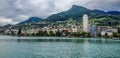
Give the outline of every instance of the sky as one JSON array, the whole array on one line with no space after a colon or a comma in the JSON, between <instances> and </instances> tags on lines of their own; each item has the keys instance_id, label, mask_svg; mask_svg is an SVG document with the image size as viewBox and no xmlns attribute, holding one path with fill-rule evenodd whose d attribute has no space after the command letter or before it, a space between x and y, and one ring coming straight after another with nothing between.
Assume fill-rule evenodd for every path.
<instances>
[{"instance_id":1,"label":"sky","mask_svg":"<svg viewBox=\"0 0 120 58\"><path fill-rule=\"evenodd\" d=\"M13 24L19 23L19 22L27 20L29 18L34 16L39 17L44 19L53 14L59 13L60 12L65 11L71 8L73 4L74 5L77 5L85 7L91 9L97 9L107 11L114 11L112 10L120 11L120 0L0 0L0 25Z\"/></svg>"}]
</instances>

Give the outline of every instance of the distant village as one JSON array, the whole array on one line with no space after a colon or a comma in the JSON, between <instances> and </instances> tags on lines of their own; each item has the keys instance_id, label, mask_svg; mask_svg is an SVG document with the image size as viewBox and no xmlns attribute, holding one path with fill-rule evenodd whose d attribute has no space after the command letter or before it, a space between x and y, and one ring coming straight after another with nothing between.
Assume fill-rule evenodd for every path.
<instances>
[{"instance_id":1,"label":"distant village","mask_svg":"<svg viewBox=\"0 0 120 58\"><path fill-rule=\"evenodd\" d=\"M99 26L94 23L94 24L89 23L89 18L87 14L85 14L84 13L82 22L78 23L74 23L76 22L72 23L67 21L60 21L53 23L46 22L32 23L20 25L9 25L1 27L0 28L0 34L2 35L6 35L21 36L54 36L69 37L98 37L113 38L120 38L120 28L114 27L114 24L111 22L105 22L102 24L107 24L107 26Z\"/></svg>"}]
</instances>

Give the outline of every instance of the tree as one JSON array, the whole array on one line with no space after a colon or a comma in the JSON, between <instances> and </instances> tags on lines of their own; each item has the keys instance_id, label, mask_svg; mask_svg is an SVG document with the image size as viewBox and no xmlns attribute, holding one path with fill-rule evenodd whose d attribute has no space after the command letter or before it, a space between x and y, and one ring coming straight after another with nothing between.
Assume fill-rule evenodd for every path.
<instances>
[{"instance_id":1,"label":"tree","mask_svg":"<svg viewBox=\"0 0 120 58\"><path fill-rule=\"evenodd\" d=\"M120 39L120 34L118 34L117 35Z\"/></svg>"},{"instance_id":2,"label":"tree","mask_svg":"<svg viewBox=\"0 0 120 58\"><path fill-rule=\"evenodd\" d=\"M78 36L77 37L81 36L80 32L76 32L75 34L74 32L74 36Z\"/></svg>"},{"instance_id":3,"label":"tree","mask_svg":"<svg viewBox=\"0 0 120 58\"><path fill-rule=\"evenodd\" d=\"M98 35L99 38L102 37L102 36L99 32Z\"/></svg>"},{"instance_id":4,"label":"tree","mask_svg":"<svg viewBox=\"0 0 120 58\"><path fill-rule=\"evenodd\" d=\"M44 31L44 36L48 36L48 32L46 31Z\"/></svg>"},{"instance_id":5,"label":"tree","mask_svg":"<svg viewBox=\"0 0 120 58\"><path fill-rule=\"evenodd\" d=\"M44 32L42 31L40 31L35 35L40 36L44 36Z\"/></svg>"},{"instance_id":6,"label":"tree","mask_svg":"<svg viewBox=\"0 0 120 58\"><path fill-rule=\"evenodd\" d=\"M91 37L90 33L88 33L90 32L86 33L86 37Z\"/></svg>"},{"instance_id":7,"label":"tree","mask_svg":"<svg viewBox=\"0 0 120 58\"><path fill-rule=\"evenodd\" d=\"M117 33L114 32L113 35L115 37L117 37Z\"/></svg>"},{"instance_id":8,"label":"tree","mask_svg":"<svg viewBox=\"0 0 120 58\"><path fill-rule=\"evenodd\" d=\"M86 37L84 36L88 33L86 32L82 32L80 33L82 37Z\"/></svg>"},{"instance_id":9,"label":"tree","mask_svg":"<svg viewBox=\"0 0 120 58\"><path fill-rule=\"evenodd\" d=\"M49 34L51 36L55 36L55 33L52 31L50 31Z\"/></svg>"},{"instance_id":10,"label":"tree","mask_svg":"<svg viewBox=\"0 0 120 58\"><path fill-rule=\"evenodd\" d=\"M61 36L62 34L59 30L56 32L56 36Z\"/></svg>"},{"instance_id":11,"label":"tree","mask_svg":"<svg viewBox=\"0 0 120 58\"><path fill-rule=\"evenodd\" d=\"M41 30L35 35L38 36L48 36L48 32L46 31L41 31Z\"/></svg>"},{"instance_id":12,"label":"tree","mask_svg":"<svg viewBox=\"0 0 120 58\"><path fill-rule=\"evenodd\" d=\"M18 35L21 35L21 28L19 28L18 33Z\"/></svg>"},{"instance_id":13,"label":"tree","mask_svg":"<svg viewBox=\"0 0 120 58\"><path fill-rule=\"evenodd\" d=\"M37 34L33 33L30 35L34 36Z\"/></svg>"},{"instance_id":14,"label":"tree","mask_svg":"<svg viewBox=\"0 0 120 58\"><path fill-rule=\"evenodd\" d=\"M108 36L108 34L106 32L104 36L106 39Z\"/></svg>"},{"instance_id":15,"label":"tree","mask_svg":"<svg viewBox=\"0 0 120 58\"><path fill-rule=\"evenodd\" d=\"M118 33L120 33L120 26L118 29Z\"/></svg>"},{"instance_id":16,"label":"tree","mask_svg":"<svg viewBox=\"0 0 120 58\"><path fill-rule=\"evenodd\" d=\"M12 31L11 30L11 35L15 35L16 34Z\"/></svg>"}]
</instances>

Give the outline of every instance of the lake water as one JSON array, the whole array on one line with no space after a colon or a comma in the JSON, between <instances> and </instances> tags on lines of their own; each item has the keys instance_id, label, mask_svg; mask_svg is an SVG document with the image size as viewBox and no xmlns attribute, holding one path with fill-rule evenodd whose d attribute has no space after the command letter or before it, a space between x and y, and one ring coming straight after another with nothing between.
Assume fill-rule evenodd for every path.
<instances>
[{"instance_id":1,"label":"lake water","mask_svg":"<svg viewBox=\"0 0 120 58\"><path fill-rule=\"evenodd\" d=\"M57 37L20 37L6 36L2 36L1 34L0 39L0 58L120 58L120 40L103 39L87 38L73 38Z\"/></svg>"}]
</instances>

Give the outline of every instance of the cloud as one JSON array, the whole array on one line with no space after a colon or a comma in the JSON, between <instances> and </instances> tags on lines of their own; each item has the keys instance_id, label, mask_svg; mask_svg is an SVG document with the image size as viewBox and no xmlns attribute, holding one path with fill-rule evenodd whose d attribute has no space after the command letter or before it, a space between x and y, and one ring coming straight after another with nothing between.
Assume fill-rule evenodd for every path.
<instances>
[{"instance_id":1,"label":"cloud","mask_svg":"<svg viewBox=\"0 0 120 58\"><path fill-rule=\"evenodd\" d=\"M18 16L13 19L17 19L13 21L19 21L17 22L22 21L24 21L30 17L26 15L16 15Z\"/></svg>"},{"instance_id":2,"label":"cloud","mask_svg":"<svg viewBox=\"0 0 120 58\"><path fill-rule=\"evenodd\" d=\"M120 0L92 0L90 1L85 4L88 8L93 9L98 9L106 11L118 10L119 12L120 8L120 5L119 7L120 3Z\"/></svg>"},{"instance_id":3,"label":"cloud","mask_svg":"<svg viewBox=\"0 0 120 58\"><path fill-rule=\"evenodd\" d=\"M4 17L0 17L0 26L8 24L14 24L19 23L12 20L14 19Z\"/></svg>"},{"instance_id":4,"label":"cloud","mask_svg":"<svg viewBox=\"0 0 120 58\"><path fill-rule=\"evenodd\" d=\"M71 8L71 6L75 4L76 5L78 5L86 7L90 9L98 9L106 11L113 10L119 10L120 12L120 5L119 7L120 3L120 0L0 0L0 17L12 18L8 20L11 20L16 22L20 22L25 20L29 18L30 17L35 16L40 17L44 19L51 15L52 14L58 13L64 11L69 10L67 9ZM2 24L1 22L0 24Z\"/></svg>"}]
</instances>

